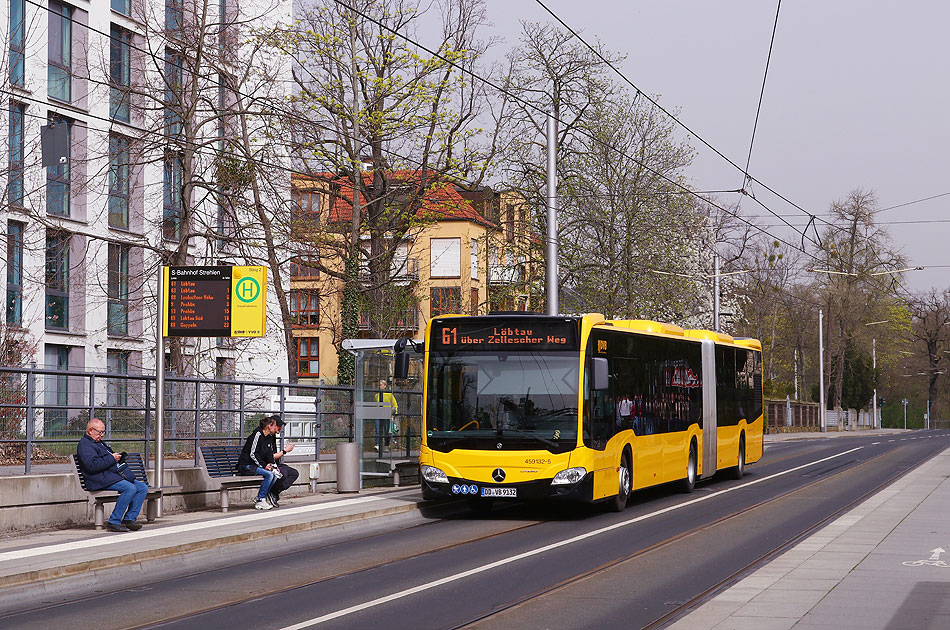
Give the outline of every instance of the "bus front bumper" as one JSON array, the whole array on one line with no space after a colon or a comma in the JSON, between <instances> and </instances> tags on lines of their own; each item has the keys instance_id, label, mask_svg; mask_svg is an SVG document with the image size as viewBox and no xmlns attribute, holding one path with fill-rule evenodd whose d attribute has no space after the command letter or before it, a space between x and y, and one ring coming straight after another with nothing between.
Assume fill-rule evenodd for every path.
<instances>
[{"instance_id":1,"label":"bus front bumper","mask_svg":"<svg viewBox=\"0 0 950 630\"><path fill-rule=\"evenodd\" d=\"M583 502L591 502L593 495L593 474L589 473L575 484L565 484L551 485L551 479L543 479L511 484L497 484L477 482L459 478L449 477L449 483L434 483L422 478L421 483L423 498L428 500L450 498L487 498L503 500L545 500L552 499ZM510 492L514 489L514 496L501 496Z\"/></svg>"}]
</instances>

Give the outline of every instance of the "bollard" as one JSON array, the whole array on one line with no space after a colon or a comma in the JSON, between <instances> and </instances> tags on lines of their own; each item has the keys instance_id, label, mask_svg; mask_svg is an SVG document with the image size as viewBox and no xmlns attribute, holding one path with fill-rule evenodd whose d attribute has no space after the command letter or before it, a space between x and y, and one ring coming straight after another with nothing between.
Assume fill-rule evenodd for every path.
<instances>
[{"instance_id":1,"label":"bollard","mask_svg":"<svg viewBox=\"0 0 950 630\"><path fill-rule=\"evenodd\" d=\"M360 451L359 444L352 442L339 443L336 448L337 488L339 493L359 492L360 488Z\"/></svg>"},{"instance_id":2,"label":"bollard","mask_svg":"<svg viewBox=\"0 0 950 630\"><path fill-rule=\"evenodd\" d=\"M310 463L309 470L310 493L316 493L318 481L320 477L320 465L318 462Z\"/></svg>"}]
</instances>

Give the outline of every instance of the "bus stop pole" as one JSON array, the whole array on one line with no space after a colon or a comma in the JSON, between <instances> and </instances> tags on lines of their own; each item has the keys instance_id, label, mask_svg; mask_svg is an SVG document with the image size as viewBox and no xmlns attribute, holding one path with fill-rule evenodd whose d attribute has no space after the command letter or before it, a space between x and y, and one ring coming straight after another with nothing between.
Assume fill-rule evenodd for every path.
<instances>
[{"instance_id":1,"label":"bus stop pole","mask_svg":"<svg viewBox=\"0 0 950 630\"><path fill-rule=\"evenodd\" d=\"M164 404L165 356L164 317L164 266L159 264L158 273L156 339L156 386L155 390L156 404L156 421L155 472L154 485L159 488L163 487L164 471ZM157 517L161 517L163 510L162 501L158 501Z\"/></svg>"}]
</instances>

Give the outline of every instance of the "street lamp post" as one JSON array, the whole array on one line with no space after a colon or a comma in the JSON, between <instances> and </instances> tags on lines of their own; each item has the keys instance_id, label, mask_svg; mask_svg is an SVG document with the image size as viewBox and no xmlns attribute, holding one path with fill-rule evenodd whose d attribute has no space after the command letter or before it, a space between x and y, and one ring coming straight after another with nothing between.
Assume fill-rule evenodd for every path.
<instances>
[{"instance_id":1,"label":"street lamp post","mask_svg":"<svg viewBox=\"0 0 950 630\"><path fill-rule=\"evenodd\" d=\"M877 402L878 396L877 392L876 355L876 338L872 338L872 364L874 383L872 406L872 428L881 428L878 426L877 411Z\"/></svg>"},{"instance_id":2,"label":"street lamp post","mask_svg":"<svg viewBox=\"0 0 950 630\"><path fill-rule=\"evenodd\" d=\"M904 410L904 428L906 431L907 427L907 406L908 402L909 402L907 398L902 399L902 401L903 406Z\"/></svg>"},{"instance_id":3,"label":"street lamp post","mask_svg":"<svg viewBox=\"0 0 950 630\"><path fill-rule=\"evenodd\" d=\"M826 428L825 413L824 369L823 323L823 310L819 308L819 388L820 418L821 432L825 432Z\"/></svg>"}]
</instances>

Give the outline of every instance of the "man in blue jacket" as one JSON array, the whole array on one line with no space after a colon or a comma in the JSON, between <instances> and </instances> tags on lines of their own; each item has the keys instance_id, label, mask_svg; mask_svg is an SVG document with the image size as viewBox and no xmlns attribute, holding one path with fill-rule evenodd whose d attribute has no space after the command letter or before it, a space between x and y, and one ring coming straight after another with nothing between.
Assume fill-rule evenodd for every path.
<instances>
[{"instance_id":1,"label":"man in blue jacket","mask_svg":"<svg viewBox=\"0 0 950 630\"><path fill-rule=\"evenodd\" d=\"M138 531L143 526L135 521L148 493L148 485L135 479L133 474L124 463L120 465L121 454L113 452L111 448L101 441L106 428L100 419L94 418L88 422L86 432L77 445L77 459L85 477L88 490L93 491L107 489L116 491L120 493L113 511L105 526L112 532Z\"/></svg>"}]
</instances>

